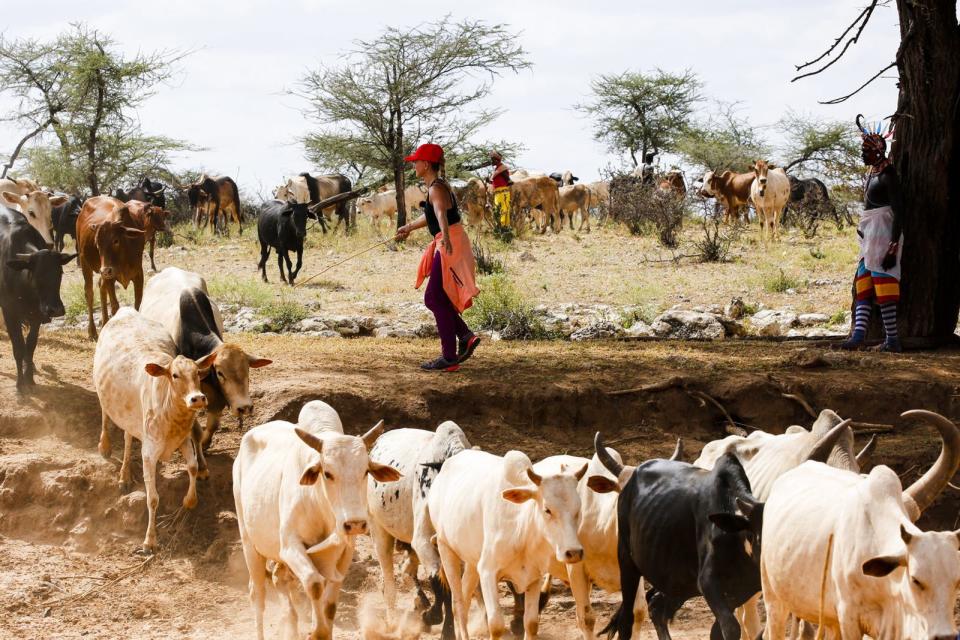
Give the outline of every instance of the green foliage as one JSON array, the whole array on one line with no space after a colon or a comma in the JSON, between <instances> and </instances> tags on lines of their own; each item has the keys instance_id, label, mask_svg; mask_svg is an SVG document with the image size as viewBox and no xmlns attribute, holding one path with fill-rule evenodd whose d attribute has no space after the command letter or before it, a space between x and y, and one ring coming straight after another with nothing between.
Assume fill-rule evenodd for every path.
<instances>
[{"instance_id":1,"label":"green foliage","mask_svg":"<svg viewBox=\"0 0 960 640\"><path fill-rule=\"evenodd\" d=\"M828 324L831 325L844 325L847 321L847 314L850 310L841 308L829 317Z\"/></svg>"},{"instance_id":2,"label":"green foliage","mask_svg":"<svg viewBox=\"0 0 960 640\"><path fill-rule=\"evenodd\" d=\"M289 329L307 317L308 313L307 309L300 303L290 300L281 300L268 303L260 309L260 313L265 317L267 321L263 326L262 331L268 331L279 332Z\"/></svg>"},{"instance_id":3,"label":"green foliage","mask_svg":"<svg viewBox=\"0 0 960 640\"><path fill-rule=\"evenodd\" d=\"M63 285L61 292L61 298L64 304L65 312L65 323L72 324L78 322L81 318L86 316L87 310L85 298L84 286L82 282L71 282Z\"/></svg>"},{"instance_id":4,"label":"green foliage","mask_svg":"<svg viewBox=\"0 0 960 640\"><path fill-rule=\"evenodd\" d=\"M861 160L859 135L849 122L823 120L789 111L779 121L779 127L785 132L786 144L782 154L787 161L785 167L788 171L792 169L821 177L828 183L842 185L852 185L859 188L864 169Z\"/></svg>"},{"instance_id":5,"label":"green foliage","mask_svg":"<svg viewBox=\"0 0 960 640\"><path fill-rule=\"evenodd\" d=\"M16 113L7 118L27 130L37 132L40 144L28 153L28 173L43 185L73 193L99 194L126 183L169 163L172 153L192 147L182 142L161 136L150 136L141 132L135 110L157 91L157 87L174 76L174 64L184 56L178 52L139 53L132 57L125 56L112 38L82 24L74 24L51 41L28 39L11 41L0 38L0 89L12 95L17 101Z\"/></svg>"},{"instance_id":6,"label":"green foliage","mask_svg":"<svg viewBox=\"0 0 960 640\"><path fill-rule=\"evenodd\" d=\"M515 35L501 25L488 25L481 21L454 21L446 18L407 29L388 27L372 41L356 41L354 49L347 52L340 67L323 67L305 74L296 93L310 102L308 112L321 127L303 138L308 159L323 169L342 170L360 176L367 184L392 180L397 191L403 192L407 168L403 159L419 143L430 141L442 145L451 158L451 169L459 173L468 165L487 166L487 152L494 146L511 147L504 142L482 144L469 142L503 111L476 106L479 101L490 94L491 82L475 82L477 75L492 79L504 71L517 71L530 67ZM406 211L399 211L398 225L405 222ZM414 131L420 139L410 139Z\"/></svg>"},{"instance_id":7,"label":"green foliage","mask_svg":"<svg viewBox=\"0 0 960 640\"><path fill-rule=\"evenodd\" d=\"M627 153L636 167L647 152L671 149L677 139L689 125L695 104L702 100L701 91L703 84L694 72L689 69L678 75L657 69L649 74L626 71L619 74L603 74L591 81L592 101L574 107L594 120L594 139L605 144L610 151L617 154Z\"/></svg>"},{"instance_id":8,"label":"green foliage","mask_svg":"<svg viewBox=\"0 0 960 640\"><path fill-rule=\"evenodd\" d=\"M541 339L547 337L547 332L532 306L504 274L496 274L483 279L481 286L481 292L474 300L474 304L466 313L467 320L472 325L482 329L499 331L504 339Z\"/></svg>"},{"instance_id":9,"label":"green foliage","mask_svg":"<svg viewBox=\"0 0 960 640\"><path fill-rule=\"evenodd\" d=\"M503 272L504 268L503 260L495 256L484 243L479 240L473 244L473 249L477 270L480 274L489 275Z\"/></svg>"},{"instance_id":10,"label":"green foliage","mask_svg":"<svg viewBox=\"0 0 960 640\"><path fill-rule=\"evenodd\" d=\"M765 280L764 285L765 290L772 293L784 293L790 289L798 289L803 283L798 279L792 276L787 275L781 267L775 276L769 277Z\"/></svg>"},{"instance_id":11,"label":"green foliage","mask_svg":"<svg viewBox=\"0 0 960 640\"><path fill-rule=\"evenodd\" d=\"M721 172L725 170L743 172L759 158L766 158L769 152L768 148L762 141L756 128L750 125L748 121L738 116L736 104L717 102L717 112L703 122L687 128L677 142L677 149L689 164L705 171Z\"/></svg>"}]
</instances>

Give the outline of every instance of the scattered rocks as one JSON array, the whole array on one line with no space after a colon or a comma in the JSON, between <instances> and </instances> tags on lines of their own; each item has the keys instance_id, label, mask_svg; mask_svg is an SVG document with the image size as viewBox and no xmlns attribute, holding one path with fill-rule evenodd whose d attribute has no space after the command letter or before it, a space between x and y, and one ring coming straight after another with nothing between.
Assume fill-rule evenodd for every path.
<instances>
[{"instance_id":1,"label":"scattered rocks","mask_svg":"<svg viewBox=\"0 0 960 640\"><path fill-rule=\"evenodd\" d=\"M652 325L652 330L657 336L664 337L682 339L715 340L721 339L726 335L726 331L716 315L707 313L677 309L672 309L660 315Z\"/></svg>"},{"instance_id":2,"label":"scattered rocks","mask_svg":"<svg viewBox=\"0 0 960 640\"><path fill-rule=\"evenodd\" d=\"M625 330L625 335L632 337L654 337L656 335L651 327L641 320L636 320L632 325Z\"/></svg>"},{"instance_id":3,"label":"scattered rocks","mask_svg":"<svg viewBox=\"0 0 960 640\"><path fill-rule=\"evenodd\" d=\"M830 319L827 314L817 313L804 313L806 314L801 314L797 317L797 321L800 326L806 327L818 325L827 323Z\"/></svg>"},{"instance_id":4,"label":"scattered rocks","mask_svg":"<svg viewBox=\"0 0 960 640\"><path fill-rule=\"evenodd\" d=\"M783 310L769 310L763 310L758 312L750 318L750 324L752 328L756 330L759 335L766 336L785 336L788 332L797 322L797 315L789 311Z\"/></svg>"},{"instance_id":5,"label":"scattered rocks","mask_svg":"<svg viewBox=\"0 0 960 640\"><path fill-rule=\"evenodd\" d=\"M607 321L600 321L574 331L570 336L570 340L576 342L599 339L607 339L617 337L623 333L623 329L611 322Z\"/></svg>"}]
</instances>

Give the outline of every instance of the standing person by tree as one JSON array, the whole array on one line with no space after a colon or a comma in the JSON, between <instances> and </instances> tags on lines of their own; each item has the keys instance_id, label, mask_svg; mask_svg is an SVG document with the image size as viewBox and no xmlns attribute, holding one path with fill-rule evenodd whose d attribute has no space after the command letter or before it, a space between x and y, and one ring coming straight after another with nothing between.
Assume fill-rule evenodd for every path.
<instances>
[{"instance_id":1,"label":"standing person by tree","mask_svg":"<svg viewBox=\"0 0 960 640\"><path fill-rule=\"evenodd\" d=\"M654 184L654 160L657 153L656 151L645 153L644 158L644 163L641 168L640 176L642 185L646 187L652 187Z\"/></svg>"},{"instance_id":2,"label":"standing person by tree","mask_svg":"<svg viewBox=\"0 0 960 640\"><path fill-rule=\"evenodd\" d=\"M902 250L902 210L899 181L895 167L886 156L886 141L879 124L866 129L861 122L862 115L857 115L857 125L863 135L862 156L864 164L870 167L864 189L864 208L857 230L860 248L858 265L855 278L855 301L852 333L849 339L840 345L844 350L856 350L862 348L866 336L874 298L880 307L886 341L879 346L880 351L902 351L897 329L897 306L900 296L900 261Z\"/></svg>"},{"instance_id":3,"label":"standing person by tree","mask_svg":"<svg viewBox=\"0 0 960 640\"><path fill-rule=\"evenodd\" d=\"M441 342L441 357L421 364L421 369L451 372L459 370L459 365L470 357L480 341L463 320L460 314L472 305L472 299L480 292L475 283L475 260L468 236L463 227L455 197L445 179L444 154L441 146L427 143L419 146L415 152L404 159L408 162L413 162L416 174L428 187L428 197L424 205L424 215L414 222L400 226L395 237L403 240L414 230L427 227L434 238L424 252L420 263L415 287L419 288L425 279L429 278L424 298L425 305L434 313Z\"/></svg>"},{"instance_id":4,"label":"standing person by tree","mask_svg":"<svg viewBox=\"0 0 960 640\"><path fill-rule=\"evenodd\" d=\"M511 181L509 167L503 163L501 154L496 151L492 151L490 156L491 162L494 168L492 173L490 179L494 192L494 202L495 208L499 211L500 225L506 227L510 225L510 209L511 205L510 190Z\"/></svg>"}]
</instances>

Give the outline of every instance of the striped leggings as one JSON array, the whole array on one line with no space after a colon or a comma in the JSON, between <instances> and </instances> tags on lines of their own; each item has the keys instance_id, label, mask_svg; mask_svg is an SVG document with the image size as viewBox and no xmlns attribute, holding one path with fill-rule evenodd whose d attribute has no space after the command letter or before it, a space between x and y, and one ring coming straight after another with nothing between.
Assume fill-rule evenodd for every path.
<instances>
[{"instance_id":1,"label":"striped leggings","mask_svg":"<svg viewBox=\"0 0 960 640\"><path fill-rule=\"evenodd\" d=\"M894 277L886 273L870 271L866 268L862 258L858 265L855 278L855 295L854 326L852 340L856 342L865 340L874 297L880 307L886 341L890 343L898 343L897 320L897 305L900 295L900 288L899 281Z\"/></svg>"}]
</instances>

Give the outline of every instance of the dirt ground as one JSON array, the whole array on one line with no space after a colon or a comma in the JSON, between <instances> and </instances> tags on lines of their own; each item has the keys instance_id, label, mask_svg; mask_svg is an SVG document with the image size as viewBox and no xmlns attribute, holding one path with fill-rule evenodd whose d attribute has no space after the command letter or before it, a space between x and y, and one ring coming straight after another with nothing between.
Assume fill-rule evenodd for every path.
<instances>
[{"instance_id":1,"label":"dirt ground","mask_svg":"<svg viewBox=\"0 0 960 640\"><path fill-rule=\"evenodd\" d=\"M898 417L903 410L925 407L959 419L960 351L944 351L895 357L884 354L839 354L804 345L754 342L722 343L486 343L460 374L442 376L419 371L416 364L432 355L437 346L430 340L333 340L240 334L236 339L250 352L275 360L273 366L251 373L256 413L246 426L274 419L294 419L305 400L325 399L339 411L348 432L360 434L382 417L389 427L433 428L446 418L459 422L472 442L498 454L515 447L535 458L562 452L589 455L596 429L631 462L671 453L676 436L683 436L689 461L706 441L723 436L726 419L716 406L697 398L695 391L709 394L739 424L776 431L813 421L799 403L783 395L798 395L816 410L829 407L861 423L859 428L883 431L875 460L891 465L910 483L936 458L939 443L931 428L907 423ZM105 462L96 451L100 409L91 383L92 343L76 331L44 332L37 352L38 388L25 398L15 395L13 362L5 343L0 355L0 598L0 638L252 638L253 618L246 596L246 572L238 547L229 469L243 429L229 417L209 456L211 478L200 485L200 506L180 519L174 516L186 486L186 474L177 456L160 477L161 552L148 562L133 553L144 535L145 508L141 483L125 497L116 488L117 458ZM380 623L379 570L364 536L343 593L337 619L337 637L364 638L363 621ZM562 589L542 615L541 636L553 640L577 638L571 594ZM702 603L690 602L672 625L677 639L705 638L712 618ZM960 496L950 490L925 515L920 526L956 528ZM266 611L270 637L281 637L281 606L272 595ZM618 596L594 592L599 621L605 621L616 607ZM628 391L665 381L656 390ZM643 638L655 637L648 625Z\"/></svg>"}]
</instances>

